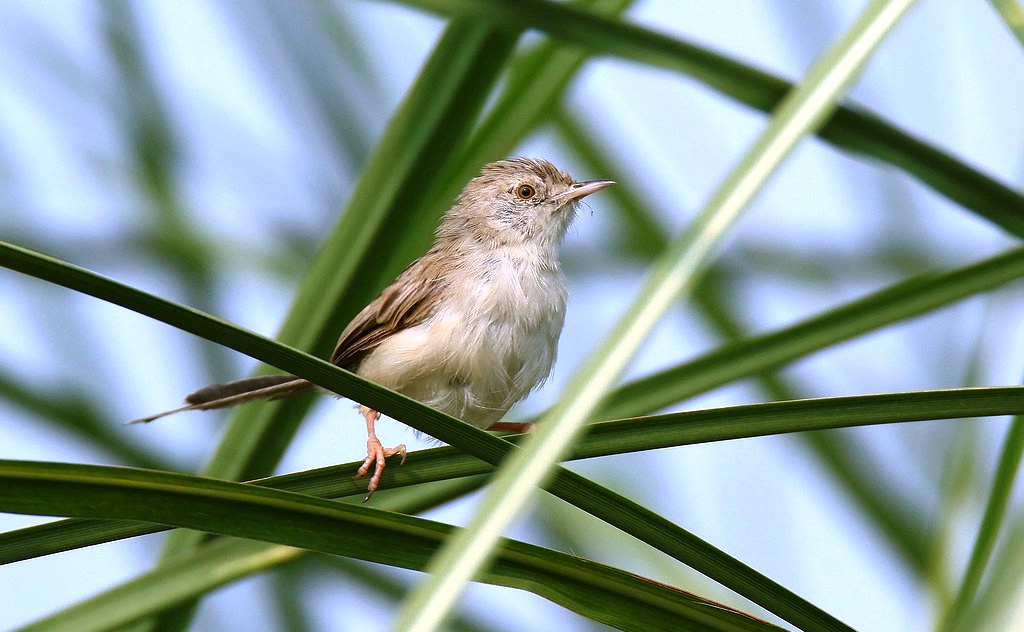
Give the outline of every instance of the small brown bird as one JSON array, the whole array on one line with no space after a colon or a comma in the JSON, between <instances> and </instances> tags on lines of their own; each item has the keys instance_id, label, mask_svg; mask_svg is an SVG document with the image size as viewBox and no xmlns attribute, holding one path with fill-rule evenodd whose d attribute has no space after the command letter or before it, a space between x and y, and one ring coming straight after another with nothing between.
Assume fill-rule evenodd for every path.
<instances>
[{"instance_id":1,"label":"small brown bird","mask_svg":"<svg viewBox=\"0 0 1024 632\"><path fill-rule=\"evenodd\" d=\"M488 164L468 183L440 223L431 249L407 268L343 330L330 362L478 427L495 430L522 429L523 424L498 424L507 411L546 379L553 364L565 314L567 291L558 258L559 246L582 198L615 183L608 180L578 182L545 160L518 158ZM316 390L312 383L286 374L251 378L206 387L187 396L187 406L130 422L145 423L176 412L222 408L250 401L280 398ZM366 499L376 490L388 456L407 453L404 444L385 449L374 431L381 413L360 405L367 427L367 456L356 476L364 476L374 465Z\"/></svg>"}]
</instances>

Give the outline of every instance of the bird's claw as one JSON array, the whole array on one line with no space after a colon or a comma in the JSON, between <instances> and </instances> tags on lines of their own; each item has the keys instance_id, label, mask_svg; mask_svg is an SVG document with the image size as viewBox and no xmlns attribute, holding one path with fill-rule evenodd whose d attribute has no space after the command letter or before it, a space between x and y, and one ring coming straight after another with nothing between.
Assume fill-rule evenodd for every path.
<instances>
[{"instance_id":1,"label":"bird's claw","mask_svg":"<svg viewBox=\"0 0 1024 632\"><path fill-rule=\"evenodd\" d=\"M367 440L367 456L363 463L357 471L355 478L362 477L369 473L370 467L374 464L374 472L368 482L366 495L364 502L368 501L379 486L380 478L386 466L386 458L397 454L401 454L401 464L405 463L407 452L405 444L400 444L391 448L385 448L375 436Z\"/></svg>"}]
</instances>

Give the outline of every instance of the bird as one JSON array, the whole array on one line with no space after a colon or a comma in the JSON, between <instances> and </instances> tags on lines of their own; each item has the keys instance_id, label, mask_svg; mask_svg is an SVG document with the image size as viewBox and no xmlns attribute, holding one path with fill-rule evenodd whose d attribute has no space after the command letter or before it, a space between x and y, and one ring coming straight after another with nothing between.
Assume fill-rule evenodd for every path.
<instances>
[{"instance_id":1,"label":"bird","mask_svg":"<svg viewBox=\"0 0 1024 632\"><path fill-rule=\"evenodd\" d=\"M547 379L554 363L569 296L558 256L561 244L583 198L616 183L610 180L576 181L566 172L544 159L518 157L485 164L442 216L429 251L414 261L343 329L331 357L331 363L475 426L490 430L522 430L529 424L501 423L501 417ZM276 399L318 390L307 380L289 375L268 375L207 386L188 395L182 407L128 422L144 424L177 412L223 408L251 401ZM389 457L400 454L404 464L408 450L403 443L386 449L375 432L381 412L359 405L367 430L367 455L355 476L362 477L374 470L367 484L367 501L378 488Z\"/></svg>"}]
</instances>

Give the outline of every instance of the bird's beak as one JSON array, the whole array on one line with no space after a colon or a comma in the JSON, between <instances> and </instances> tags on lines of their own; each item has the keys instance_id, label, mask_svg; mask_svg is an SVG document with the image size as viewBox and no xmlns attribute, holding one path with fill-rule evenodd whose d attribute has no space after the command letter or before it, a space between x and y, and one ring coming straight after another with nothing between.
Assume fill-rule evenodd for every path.
<instances>
[{"instance_id":1,"label":"bird's beak","mask_svg":"<svg viewBox=\"0 0 1024 632\"><path fill-rule=\"evenodd\" d=\"M615 184L615 182L610 180L591 180L593 181L574 182L563 195L563 201L566 203L580 199L607 187Z\"/></svg>"}]
</instances>

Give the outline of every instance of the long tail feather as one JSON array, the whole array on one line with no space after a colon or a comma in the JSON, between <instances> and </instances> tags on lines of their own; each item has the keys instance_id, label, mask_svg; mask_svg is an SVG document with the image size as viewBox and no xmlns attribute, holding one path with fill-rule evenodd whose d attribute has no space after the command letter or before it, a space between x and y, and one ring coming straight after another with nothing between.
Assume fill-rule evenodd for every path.
<instances>
[{"instance_id":1,"label":"long tail feather","mask_svg":"<svg viewBox=\"0 0 1024 632\"><path fill-rule=\"evenodd\" d=\"M304 380L288 375L270 375L247 378L226 383L210 385L200 389L186 396L185 402L192 405L207 404L244 394L253 394L260 393L266 389L280 385L302 382L309 384ZM266 399L266 397L256 395L255 399ZM213 408L218 406L209 406Z\"/></svg>"},{"instance_id":2,"label":"long tail feather","mask_svg":"<svg viewBox=\"0 0 1024 632\"><path fill-rule=\"evenodd\" d=\"M185 400L187 405L178 408L128 422L128 424L148 423L160 418L181 412L193 410L207 410L228 407L252 401L276 399L313 391L314 387L311 383L303 379L285 375L273 375L248 378L227 383L207 386L187 396Z\"/></svg>"}]
</instances>

